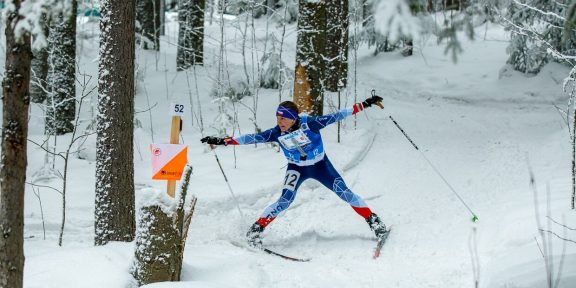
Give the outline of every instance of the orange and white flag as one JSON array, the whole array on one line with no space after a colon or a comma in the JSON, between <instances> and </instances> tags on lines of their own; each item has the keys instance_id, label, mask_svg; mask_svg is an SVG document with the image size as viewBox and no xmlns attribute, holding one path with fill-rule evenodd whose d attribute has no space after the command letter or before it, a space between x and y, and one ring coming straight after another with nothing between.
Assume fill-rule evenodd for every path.
<instances>
[{"instance_id":1,"label":"orange and white flag","mask_svg":"<svg viewBox=\"0 0 576 288\"><path fill-rule=\"evenodd\" d=\"M187 146L179 144L151 144L150 147L152 155L152 163L153 173L152 179L157 180L180 180L187 162Z\"/></svg>"}]
</instances>

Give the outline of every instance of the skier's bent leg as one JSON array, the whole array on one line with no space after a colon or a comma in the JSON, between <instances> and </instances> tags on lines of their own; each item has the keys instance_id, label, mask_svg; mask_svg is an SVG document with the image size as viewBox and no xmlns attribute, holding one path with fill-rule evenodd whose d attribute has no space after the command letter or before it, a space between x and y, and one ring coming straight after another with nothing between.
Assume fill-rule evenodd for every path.
<instances>
[{"instance_id":1,"label":"skier's bent leg","mask_svg":"<svg viewBox=\"0 0 576 288\"><path fill-rule=\"evenodd\" d=\"M322 169L318 169L318 171L325 170L317 174L314 178L320 182L329 189L333 191L338 197L350 204L354 211L365 219L368 219L372 213L372 212L361 197L354 193L347 187L346 183L327 158L320 162L324 162Z\"/></svg>"},{"instance_id":2,"label":"skier's bent leg","mask_svg":"<svg viewBox=\"0 0 576 288\"><path fill-rule=\"evenodd\" d=\"M296 192L301 183L306 179L306 176L302 176L297 167L293 167L289 164L286 174L284 186L281 196L278 200L266 208L262 215L260 217L252 226L246 236L247 236L249 244L254 247L261 247L262 245L261 234L266 226L270 224L280 213L288 208L295 198Z\"/></svg>"},{"instance_id":3,"label":"skier's bent leg","mask_svg":"<svg viewBox=\"0 0 576 288\"><path fill-rule=\"evenodd\" d=\"M380 220L379 216L371 211L361 197L351 191L347 186L343 179L335 169L326 157L324 165L325 172L314 177L325 186L330 189L340 198L350 204L354 211L365 219L371 229L378 238L382 237L387 231L384 223Z\"/></svg>"},{"instance_id":4,"label":"skier's bent leg","mask_svg":"<svg viewBox=\"0 0 576 288\"><path fill-rule=\"evenodd\" d=\"M288 208L294 199L295 197L295 192L287 189L283 189L281 197L275 202L266 208L264 212L256 222L252 225L250 229L246 235L249 245L258 248L262 247L262 239L260 234L263 232L265 227L269 224L276 218L278 214Z\"/></svg>"},{"instance_id":5,"label":"skier's bent leg","mask_svg":"<svg viewBox=\"0 0 576 288\"><path fill-rule=\"evenodd\" d=\"M281 196L277 201L267 207L257 221L260 225L264 228L274 220L280 213L288 208L291 204L295 198L295 192L287 189L283 189Z\"/></svg>"},{"instance_id":6,"label":"skier's bent leg","mask_svg":"<svg viewBox=\"0 0 576 288\"><path fill-rule=\"evenodd\" d=\"M350 204L353 209L366 220L370 228L375 234L376 237L379 238L385 234L387 230L385 225L377 214L372 212L370 208L368 208L364 201L357 195L350 191L341 177L334 178L332 190L343 200Z\"/></svg>"}]
</instances>

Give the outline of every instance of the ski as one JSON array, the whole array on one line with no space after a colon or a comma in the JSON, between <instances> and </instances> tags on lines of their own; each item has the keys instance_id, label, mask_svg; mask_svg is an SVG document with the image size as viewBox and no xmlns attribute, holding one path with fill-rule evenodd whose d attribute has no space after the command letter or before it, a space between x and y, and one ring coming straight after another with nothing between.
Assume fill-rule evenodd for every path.
<instances>
[{"instance_id":1,"label":"ski","mask_svg":"<svg viewBox=\"0 0 576 288\"><path fill-rule=\"evenodd\" d=\"M381 250L389 235L391 231L391 228L390 228L378 239L377 244L374 250L373 257L373 259L376 259L380 256Z\"/></svg>"},{"instance_id":2,"label":"ski","mask_svg":"<svg viewBox=\"0 0 576 288\"><path fill-rule=\"evenodd\" d=\"M270 255L279 257L286 260L297 262L308 262L312 259L308 258L299 258L285 255L281 253L279 253L264 247L260 248L253 247L242 244L239 243L235 241L231 241L231 244L238 247L246 249L253 252L258 251L262 251Z\"/></svg>"},{"instance_id":3,"label":"ski","mask_svg":"<svg viewBox=\"0 0 576 288\"><path fill-rule=\"evenodd\" d=\"M283 259L298 262L308 262L312 259L308 258L297 258L285 255L282 254L271 250L267 248L262 248L263 251L271 255L277 256Z\"/></svg>"}]
</instances>

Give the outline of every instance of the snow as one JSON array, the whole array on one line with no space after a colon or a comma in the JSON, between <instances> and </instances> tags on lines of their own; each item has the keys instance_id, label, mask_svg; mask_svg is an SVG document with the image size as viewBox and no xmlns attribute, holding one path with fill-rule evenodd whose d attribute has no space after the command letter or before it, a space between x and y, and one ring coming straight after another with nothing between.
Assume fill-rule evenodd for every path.
<instances>
[{"instance_id":1,"label":"snow","mask_svg":"<svg viewBox=\"0 0 576 288\"><path fill-rule=\"evenodd\" d=\"M173 202L163 194L165 182L151 180L151 161L147 146L153 142L168 141L170 117L167 112L169 105L179 99L189 103L199 118L196 97L201 99L204 130L201 134L198 120L185 117L181 140L189 146L189 162L194 168L189 192L199 197L186 246L181 283L152 283L148 288L174 287L211 288L246 287L433 287L451 288L472 287L477 279L481 288L546 287L546 270L540 250L545 247L553 256L554 275L560 275L559 288L576 286L576 212L570 209L570 140L565 121L554 105L564 109L568 103L561 86L570 69L551 63L533 78L505 69L507 35L500 26L477 26L478 40L462 42L464 52L455 64L432 39L420 38L415 42L415 56L405 58L396 52L373 55L365 45L359 50L357 99L367 98L373 88L384 99L385 111L373 106L355 118L343 120L342 143L337 143L336 124L322 130L327 154L353 191L362 196L372 210L394 229L378 260L370 258L375 241L366 223L333 193L315 182L305 182L291 207L264 231L264 243L270 248L290 255L313 258L309 263L295 263L237 246L250 226L265 208L279 197L287 161L270 145L219 147L215 150L245 218L241 217L212 152L198 140L203 136L218 134L215 128L220 104L210 97L218 65L219 16L211 25L206 21L205 66L196 68L197 83L193 71L175 72L177 26L172 22L161 42L161 52L138 51L139 80L136 102L136 118L142 125L135 133L135 179L137 198L144 204L161 202L172 208ZM87 156L70 160L67 220L63 246L57 247L61 202L59 193L40 187L42 211L31 186L27 186L25 214L25 287L92 287L123 288L133 283L129 271L134 255L134 243L114 243L94 248L95 139L84 142ZM243 77L240 30L229 25L226 30L228 71L236 77ZM275 124L274 112L279 100L277 90L260 90L257 117L259 127L268 128ZM82 71L97 80L98 35L84 36L79 62ZM252 97L244 97L236 108L240 131L227 131L236 135L253 131ZM30 120L30 138L41 143L44 139L41 107L33 105ZM29 144L28 179L45 167L43 149ZM282 60L289 65L294 62L295 26L288 26ZM428 159L479 217L479 223L473 223L469 212L426 161ZM416 151L388 118L393 116L422 152ZM563 241L553 234L543 233L548 242L543 243L536 219L547 229L573 242ZM256 19L258 45L263 45L265 21ZM60 179L41 177L37 184L60 187ZM82 21L78 31L92 31L98 22ZM70 140L68 135L57 138L58 150L62 150ZM84 105L86 120L95 105ZM530 187L530 170L535 174L535 190ZM282 100L289 100L290 88L284 88ZM353 104L353 95L349 93L343 103ZM478 260L479 270L474 272L473 262ZM326 103L338 102L331 94ZM46 227L46 240L43 236L42 218ZM228 25L240 20L224 19ZM570 226L570 230L549 220ZM56 169L62 169L63 163L57 162ZM351 79L349 91L354 91Z\"/></svg>"},{"instance_id":2,"label":"snow","mask_svg":"<svg viewBox=\"0 0 576 288\"><path fill-rule=\"evenodd\" d=\"M162 211L168 215L172 215L176 209L176 202L172 197L168 196L166 192L160 189L152 188L144 188L137 194L136 203L136 207L139 209L150 206L157 205L162 209Z\"/></svg>"},{"instance_id":3,"label":"snow","mask_svg":"<svg viewBox=\"0 0 576 288\"><path fill-rule=\"evenodd\" d=\"M44 34L42 26L43 17L42 16L43 13L48 13L50 17L55 17L63 11L70 11L72 3L71 0L60 1L58 0L28 0L22 2L20 5L19 14L21 15L22 19L16 22L15 30L15 34L17 38L29 32L35 37L32 43L32 47L35 49L41 49L47 45L47 40ZM8 13L15 10L16 8L12 0L7 0L6 5L7 9L2 14L2 21L5 21Z\"/></svg>"}]
</instances>

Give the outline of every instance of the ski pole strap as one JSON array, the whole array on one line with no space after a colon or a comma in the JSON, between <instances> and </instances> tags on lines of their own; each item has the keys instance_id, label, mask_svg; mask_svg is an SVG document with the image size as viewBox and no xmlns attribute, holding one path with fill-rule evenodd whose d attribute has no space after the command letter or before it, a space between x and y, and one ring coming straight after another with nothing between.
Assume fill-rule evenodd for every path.
<instances>
[{"instance_id":1,"label":"ski pole strap","mask_svg":"<svg viewBox=\"0 0 576 288\"><path fill-rule=\"evenodd\" d=\"M406 133L399 125L392 116L389 116L389 117L396 126L403 134L407 139L413 146L416 150L420 150L419 149L417 146Z\"/></svg>"},{"instance_id":2,"label":"ski pole strap","mask_svg":"<svg viewBox=\"0 0 576 288\"><path fill-rule=\"evenodd\" d=\"M384 109L384 107L380 101L376 102L375 104L382 109ZM374 97L374 96L381 97L377 95L376 94L375 89L374 88L371 92L371 96Z\"/></svg>"}]
</instances>

